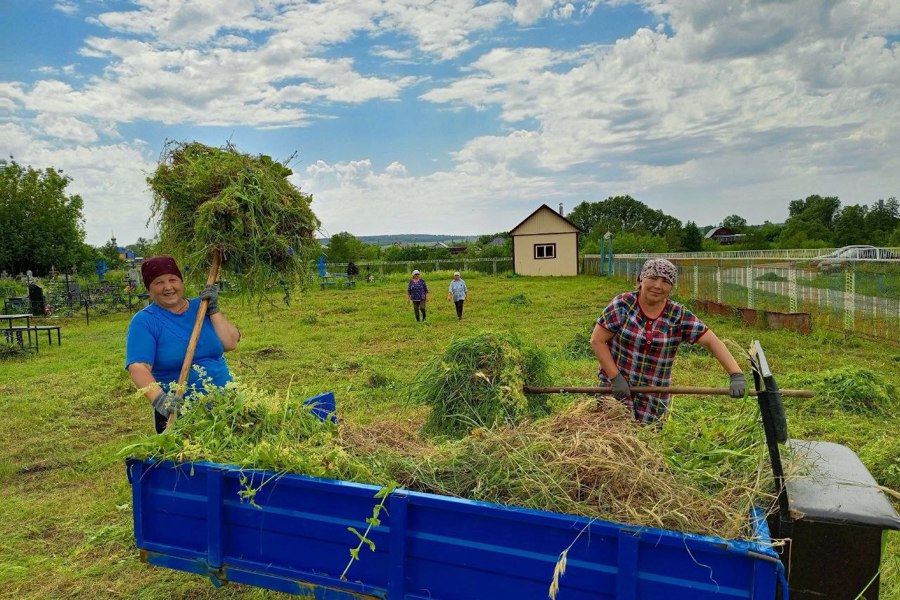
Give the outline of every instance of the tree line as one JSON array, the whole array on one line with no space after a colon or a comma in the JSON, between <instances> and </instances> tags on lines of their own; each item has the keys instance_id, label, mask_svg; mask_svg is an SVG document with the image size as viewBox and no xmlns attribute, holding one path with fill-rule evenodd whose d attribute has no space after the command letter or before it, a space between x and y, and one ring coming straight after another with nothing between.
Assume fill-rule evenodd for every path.
<instances>
[{"instance_id":1,"label":"tree line","mask_svg":"<svg viewBox=\"0 0 900 600\"><path fill-rule=\"evenodd\" d=\"M713 251L764 249L821 248L861 244L892 247L900 245L900 204L896 198L880 199L869 206L857 204L842 206L839 197L812 195L802 199L790 201L788 205L788 217L784 223L765 222L759 225L751 225L740 215L730 215L717 224L701 227L691 220L684 224L677 219L628 196L611 197L599 202L581 202L566 217L582 229L581 250L588 253L599 253L601 239L607 232L612 233L614 248L616 253ZM735 243L723 244L705 237L705 233L718 226L729 227L738 237Z\"/></svg>"},{"instance_id":2,"label":"tree line","mask_svg":"<svg viewBox=\"0 0 900 600\"><path fill-rule=\"evenodd\" d=\"M788 202L788 219L783 223L748 224L740 215L730 215L718 224L700 226L694 221L685 222L626 195L578 204L566 217L581 229L580 250L585 253L599 253L601 238L608 232L612 235L615 253L836 247L857 244L871 244L877 246L900 246L900 205L895 197L879 200L869 205L854 204L842 206L838 197L813 195ZM111 268L121 267L119 249L111 240L98 248L85 243L83 200L79 195L66 193L71 177L52 167L39 170L13 161L0 166L0 270L15 275L30 270L36 275L44 275L54 268L61 272L93 272L97 259L106 260ZM329 262L431 260L453 257L450 248L397 244L385 247L365 243L347 231L332 235L327 246L314 249L315 255L324 255ZM506 231L480 236L477 240L459 242L468 257L507 257L512 255L512 240ZM735 244L724 245L703 236L707 230L719 225L727 227L740 236ZM154 241L140 238L126 247L139 256L154 255Z\"/></svg>"}]
</instances>

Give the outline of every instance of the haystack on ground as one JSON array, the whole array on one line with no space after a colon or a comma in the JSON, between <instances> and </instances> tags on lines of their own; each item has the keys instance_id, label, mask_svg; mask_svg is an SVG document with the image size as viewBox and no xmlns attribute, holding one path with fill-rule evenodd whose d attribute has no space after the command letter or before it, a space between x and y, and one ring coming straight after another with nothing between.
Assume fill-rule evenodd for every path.
<instances>
[{"instance_id":1,"label":"haystack on ground","mask_svg":"<svg viewBox=\"0 0 900 600\"><path fill-rule=\"evenodd\" d=\"M547 358L536 348L528 346L513 334L505 333L482 332L471 336L452 340L442 355L436 356L424 365L413 380L410 396L413 401L429 405L432 409L424 427L427 433L459 437L477 428L488 428L543 416L549 413L546 396L523 393L523 385L541 386L549 383Z\"/></svg>"}]
</instances>

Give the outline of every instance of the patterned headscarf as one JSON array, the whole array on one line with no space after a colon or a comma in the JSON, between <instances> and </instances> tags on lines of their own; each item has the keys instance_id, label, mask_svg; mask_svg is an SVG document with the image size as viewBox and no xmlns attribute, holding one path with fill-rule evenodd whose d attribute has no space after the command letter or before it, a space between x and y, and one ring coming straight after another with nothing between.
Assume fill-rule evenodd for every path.
<instances>
[{"instance_id":1,"label":"patterned headscarf","mask_svg":"<svg viewBox=\"0 0 900 600\"><path fill-rule=\"evenodd\" d=\"M176 261L170 256L155 256L144 261L141 266L141 272L145 287L148 289L153 280L162 275L173 274L183 281L183 276L177 265Z\"/></svg>"},{"instance_id":2,"label":"patterned headscarf","mask_svg":"<svg viewBox=\"0 0 900 600\"><path fill-rule=\"evenodd\" d=\"M646 277L655 277L660 278L674 286L676 285L677 275L677 267L671 262L665 259L650 259L645 262L638 278L638 283Z\"/></svg>"}]
</instances>

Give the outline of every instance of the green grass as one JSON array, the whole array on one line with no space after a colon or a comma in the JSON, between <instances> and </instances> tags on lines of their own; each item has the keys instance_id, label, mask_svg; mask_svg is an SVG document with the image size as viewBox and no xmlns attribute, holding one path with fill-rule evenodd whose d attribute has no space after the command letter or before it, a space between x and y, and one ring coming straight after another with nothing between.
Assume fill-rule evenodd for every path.
<instances>
[{"instance_id":1,"label":"green grass","mask_svg":"<svg viewBox=\"0 0 900 600\"><path fill-rule=\"evenodd\" d=\"M80 318L64 324L62 346L42 346L39 355L0 361L0 598L42 600L46 598L239 599L287 598L281 595L236 585L216 590L203 578L140 564L134 547L129 486L117 450L153 429L147 400L137 397L124 369L124 336L130 316L126 314L92 318L90 327ZM258 310L223 295L222 309L244 334L239 348L226 356L236 377L253 386L298 398L334 390L341 418L361 424L419 414L421 409L403 399L415 373L453 338L482 330L509 331L549 352L551 380L560 385L590 385L595 381L596 363L588 354L580 356L570 344L590 330L592 322L612 296L628 287L623 281L594 277L540 279L466 275L471 297L461 323L444 293L450 272L426 276L433 293L426 323L417 323L405 296L407 275L386 276L373 284L360 283L355 289L318 290L294 297L289 308L277 293ZM705 319L720 336L746 348L752 339L760 339L782 388L793 387L818 373L839 367L863 368L878 374L890 385L900 386L900 347L818 331L811 335L747 329L735 320L712 317ZM839 404L813 410L808 404L786 399L791 437L839 442L854 449L882 484L900 489L896 434L900 427L897 409L876 415L842 410ZM747 433L735 420L747 408L728 398L682 397L674 399L672 431L698 420L728 436ZM673 385L724 386L727 380L718 363L704 352L678 353ZM900 535L891 533L885 551L881 599L900 599ZM692 445L675 435L671 451L690 469ZM511 305L509 298L522 295L530 300L528 305Z\"/></svg>"}]
</instances>

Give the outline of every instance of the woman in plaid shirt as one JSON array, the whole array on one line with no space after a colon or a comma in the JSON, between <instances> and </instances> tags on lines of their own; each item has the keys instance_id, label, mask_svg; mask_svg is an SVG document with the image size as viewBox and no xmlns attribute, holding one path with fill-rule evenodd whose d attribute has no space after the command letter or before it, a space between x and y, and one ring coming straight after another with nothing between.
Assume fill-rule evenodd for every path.
<instances>
[{"instance_id":1,"label":"woman in plaid shirt","mask_svg":"<svg viewBox=\"0 0 900 600\"><path fill-rule=\"evenodd\" d=\"M598 372L601 385L612 385L614 396L633 411L635 419L643 423L663 422L668 412L671 394L631 394L630 386L670 386L672 367L678 347L682 342L701 345L711 352L730 376L729 394L734 398L744 397L746 388L745 378L734 358L721 340L686 307L669 299L676 282L677 267L666 259L651 259L644 264L638 279L638 289L615 297L598 318L591 337L591 346L600 364Z\"/></svg>"}]
</instances>

